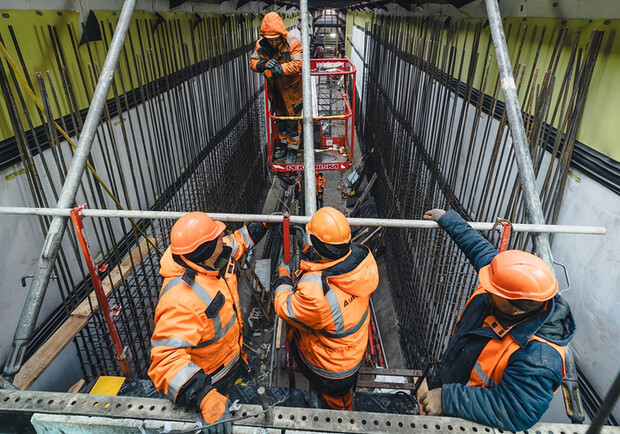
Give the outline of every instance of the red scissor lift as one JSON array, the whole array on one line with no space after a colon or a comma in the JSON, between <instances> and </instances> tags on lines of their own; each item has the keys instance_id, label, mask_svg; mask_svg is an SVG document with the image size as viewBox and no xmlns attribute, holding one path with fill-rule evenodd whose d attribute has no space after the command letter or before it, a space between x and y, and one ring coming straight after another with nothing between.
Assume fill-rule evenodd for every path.
<instances>
[{"instance_id":1,"label":"red scissor lift","mask_svg":"<svg viewBox=\"0 0 620 434\"><path fill-rule=\"evenodd\" d=\"M318 77L318 81L325 80L335 84L342 80L341 97L344 104L344 110L336 114L313 116L313 122L321 125L320 143L314 143L315 153L315 172L325 171L346 170L351 166L353 153L355 118L355 101L356 83L355 79L356 69L348 57L343 58L323 58L311 59L311 77ZM298 162L290 164L273 160L273 151L279 140L276 119L299 119L303 122L302 117L278 117L272 112L267 95L267 86L265 86L265 105L267 118L266 129L269 163L271 169L277 172L300 172L304 170L304 164ZM344 133L336 135L332 134L324 135L323 123L344 122ZM349 102L349 87L352 105ZM308 145L304 144L304 148Z\"/></svg>"}]
</instances>

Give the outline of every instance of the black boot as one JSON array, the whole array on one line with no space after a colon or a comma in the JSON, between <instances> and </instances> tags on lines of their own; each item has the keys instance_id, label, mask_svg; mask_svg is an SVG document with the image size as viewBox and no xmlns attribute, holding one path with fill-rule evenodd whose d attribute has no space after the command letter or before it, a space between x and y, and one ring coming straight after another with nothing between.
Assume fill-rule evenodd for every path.
<instances>
[{"instance_id":1,"label":"black boot","mask_svg":"<svg viewBox=\"0 0 620 434\"><path fill-rule=\"evenodd\" d=\"M306 400L309 408L315 408L319 409L322 408L322 403L319 391L313 387L309 385L309 389L306 395Z\"/></svg>"},{"instance_id":2,"label":"black boot","mask_svg":"<svg viewBox=\"0 0 620 434\"><path fill-rule=\"evenodd\" d=\"M276 147L274 151L274 156L273 154L274 160L281 160L285 158L287 154L287 148L285 147Z\"/></svg>"}]
</instances>

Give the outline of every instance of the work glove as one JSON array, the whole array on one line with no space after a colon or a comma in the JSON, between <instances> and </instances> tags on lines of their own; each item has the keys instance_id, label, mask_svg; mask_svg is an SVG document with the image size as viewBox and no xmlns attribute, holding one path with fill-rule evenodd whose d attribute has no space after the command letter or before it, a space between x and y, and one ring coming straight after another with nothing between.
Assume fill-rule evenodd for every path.
<instances>
[{"instance_id":1,"label":"work glove","mask_svg":"<svg viewBox=\"0 0 620 434\"><path fill-rule=\"evenodd\" d=\"M257 62L256 67L257 71L260 72L264 72L266 68L267 61L265 60L261 60Z\"/></svg>"},{"instance_id":2,"label":"work glove","mask_svg":"<svg viewBox=\"0 0 620 434\"><path fill-rule=\"evenodd\" d=\"M204 397L200 403L200 409L205 422L210 425L203 429L203 433L214 434L228 434L232 433L232 422L230 421L218 423L217 422L232 418L229 409L230 401L224 396L219 393L216 389L211 389Z\"/></svg>"},{"instance_id":3,"label":"work glove","mask_svg":"<svg viewBox=\"0 0 620 434\"><path fill-rule=\"evenodd\" d=\"M417 395L418 406L420 415L439 416L442 414L442 402L441 398L442 392L442 388L436 388L429 391L426 379L425 379L418 390Z\"/></svg>"},{"instance_id":4,"label":"work glove","mask_svg":"<svg viewBox=\"0 0 620 434\"><path fill-rule=\"evenodd\" d=\"M276 67L279 63L274 59L270 59L267 63L265 67L268 69L272 69Z\"/></svg>"},{"instance_id":5,"label":"work glove","mask_svg":"<svg viewBox=\"0 0 620 434\"><path fill-rule=\"evenodd\" d=\"M284 262L284 261L282 258L278 267L278 276L280 277L285 276L290 277L290 266Z\"/></svg>"},{"instance_id":6,"label":"work glove","mask_svg":"<svg viewBox=\"0 0 620 434\"><path fill-rule=\"evenodd\" d=\"M262 223L267 229L271 229L278 226L282 224L282 222L262 222ZM283 213L279 212L274 212L270 214L273 216L277 215L282 217Z\"/></svg>"},{"instance_id":7,"label":"work glove","mask_svg":"<svg viewBox=\"0 0 620 434\"><path fill-rule=\"evenodd\" d=\"M423 219L428 220L439 221L440 218L444 215L446 211L441 209L432 209L427 211L426 211L424 215L423 214Z\"/></svg>"},{"instance_id":8,"label":"work glove","mask_svg":"<svg viewBox=\"0 0 620 434\"><path fill-rule=\"evenodd\" d=\"M276 63L274 67L271 70L273 76L275 77L284 76L284 72L282 67L281 64L277 63Z\"/></svg>"},{"instance_id":9,"label":"work glove","mask_svg":"<svg viewBox=\"0 0 620 434\"><path fill-rule=\"evenodd\" d=\"M298 227L296 231L295 230L295 235L298 246L300 250L303 254L307 254L311 247L310 234L306 232L303 228Z\"/></svg>"}]
</instances>

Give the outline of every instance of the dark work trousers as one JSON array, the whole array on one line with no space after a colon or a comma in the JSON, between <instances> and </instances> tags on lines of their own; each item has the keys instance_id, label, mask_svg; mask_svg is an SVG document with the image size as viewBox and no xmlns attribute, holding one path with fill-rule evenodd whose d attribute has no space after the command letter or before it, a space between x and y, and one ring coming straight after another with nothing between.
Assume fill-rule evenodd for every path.
<instances>
[{"instance_id":1,"label":"dark work trousers","mask_svg":"<svg viewBox=\"0 0 620 434\"><path fill-rule=\"evenodd\" d=\"M348 377L337 379L330 379L317 374L313 371L307 365L301 356L294 340L292 340L289 344L290 351L294 358L299 369L308 380L311 386L323 393L334 396L342 396L347 395L356 384L358 375L358 371Z\"/></svg>"}]
</instances>

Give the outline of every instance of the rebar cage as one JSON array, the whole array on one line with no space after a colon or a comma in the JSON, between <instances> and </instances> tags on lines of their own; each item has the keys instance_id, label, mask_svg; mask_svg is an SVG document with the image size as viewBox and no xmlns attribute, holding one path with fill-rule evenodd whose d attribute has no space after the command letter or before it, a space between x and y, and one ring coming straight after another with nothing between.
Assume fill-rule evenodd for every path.
<instances>
[{"instance_id":1,"label":"rebar cage","mask_svg":"<svg viewBox=\"0 0 620 434\"><path fill-rule=\"evenodd\" d=\"M377 17L364 28L356 27L363 34L364 84L358 116L360 141L367 159L378 176L374 191L380 217L420 219L425 211L434 208L453 208L469 221L492 221L501 216L515 222L525 221L524 207L503 102L498 98L499 78L496 71L490 72L494 54L490 36L483 31L483 20L463 20L453 24L447 19ZM523 108L525 125L545 217L550 224L556 223L585 92L588 86L601 41L602 32L593 32L588 38L562 27L550 33L543 27L507 29L508 39L522 45L525 37L553 38L556 48L542 79L535 59L520 59L521 49L515 50L513 62ZM420 368L427 359L439 360L458 314L478 279L464 257L444 233L406 229L386 229L385 240L389 271L401 334L401 342L409 367ZM519 234L510 241L509 248L532 249L527 234ZM489 233L489 239L495 244L499 238L496 233ZM563 83L556 83L555 76L565 78ZM578 47L586 41L585 51Z\"/></svg>"}]
</instances>

